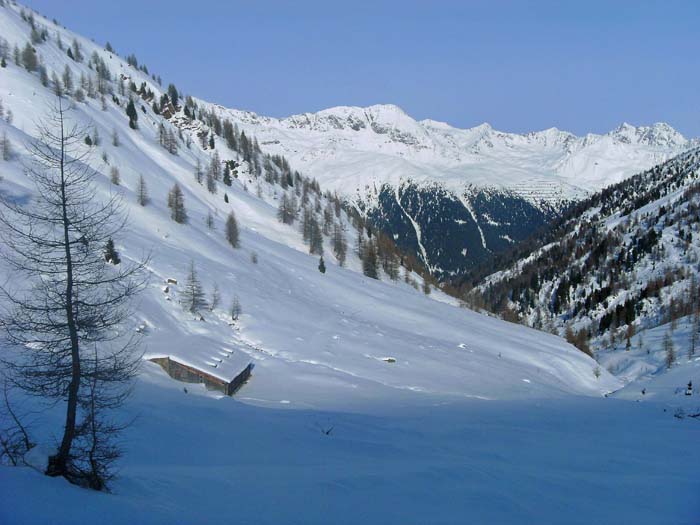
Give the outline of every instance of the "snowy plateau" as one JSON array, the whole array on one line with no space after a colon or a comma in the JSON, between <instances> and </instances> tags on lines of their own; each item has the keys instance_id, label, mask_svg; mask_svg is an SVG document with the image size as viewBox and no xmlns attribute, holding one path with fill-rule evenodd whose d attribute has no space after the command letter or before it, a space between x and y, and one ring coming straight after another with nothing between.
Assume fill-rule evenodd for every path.
<instances>
[{"instance_id":1,"label":"snowy plateau","mask_svg":"<svg viewBox=\"0 0 700 525\"><path fill-rule=\"evenodd\" d=\"M131 84L158 99L166 92L153 78L118 55L20 5L5 1L0 8L0 35L9 46L8 65L0 70L1 134L13 148L0 164L0 196L26 207L39 198L25 171L39 123L55 100L50 79L70 69L74 84L69 119L91 130L91 143L78 145L94 172L98 200L119 195L128 211L128 226L113 239L124 265L149 253L147 288L136 298L129 328L141 334L144 359L127 402L118 409L118 420L131 422L120 436L124 452L109 492L95 492L42 474L60 439L66 403L46 403L13 390L10 397L36 443L18 466L0 465L0 524L144 523L352 524L696 524L700 518L700 419L700 391L684 396L685 384L700 385L700 357L634 380L614 376L605 368L620 358L605 355L601 364L557 336L472 311L437 288L425 295L420 274L406 270L399 280L366 278L357 250L357 233L348 209L340 210L332 220L348 237L345 264L330 250L331 236L323 234L325 274L296 225L281 223L277 214L286 188L255 174L252 164L217 136L214 150L206 142L210 125L184 116L182 107L156 113ZM492 188L496 175L509 195L538 205L547 191L556 200L595 190L662 161L694 145L664 124L640 129L625 125L606 135L580 137L554 130L526 135L500 134L486 125L463 131L432 121L416 122L396 107L340 108L279 120L225 108L194 98L197 108L229 119L259 144L261 154L284 155L295 170L318 181L321 191L311 193L322 210L333 204L330 192L348 189L368 203L385 183L396 189L406 182L434 184L462 199L466 184ZM167 356L214 376L227 377L243 364L253 363L252 376L234 396L175 380L150 359ZM208 295L217 284L222 306L193 315L181 306L189 266L193 263ZM237 169L229 186L217 180L213 191L195 180L198 167L210 165L214 152ZM15 62L11 51L32 42L30 15L44 37L33 46L49 80ZM189 217L184 225L173 221L167 194L178 183ZM649 354L635 355L636 360L660 361L661 330L644 335ZM226 217L234 211L240 231L240 245L233 248L224 235ZM131 96L136 101L138 129L132 129L124 109ZM146 206L136 202L141 176L149 190ZM679 348L688 336L688 319L674 335ZM523 193L533 179L545 189L534 197ZM232 321L227 306L236 297L242 313ZM5 286L14 274L2 263L0 277ZM3 358L18 352L3 341L0 346ZM83 60L66 55L75 41ZM105 84L93 83L98 65ZM411 224L420 241L420 225Z\"/></svg>"}]
</instances>

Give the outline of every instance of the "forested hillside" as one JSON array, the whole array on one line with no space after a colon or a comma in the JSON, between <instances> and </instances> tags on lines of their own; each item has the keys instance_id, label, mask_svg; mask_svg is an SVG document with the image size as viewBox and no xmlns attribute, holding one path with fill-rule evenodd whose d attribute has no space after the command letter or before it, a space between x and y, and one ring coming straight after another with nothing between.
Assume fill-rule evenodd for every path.
<instances>
[{"instance_id":1,"label":"forested hillside","mask_svg":"<svg viewBox=\"0 0 700 525\"><path fill-rule=\"evenodd\" d=\"M674 321L693 313L697 330L700 295L698 275L700 255L700 151L695 149L613 186L573 206L555 226L540 233L499 262L503 270L493 274L486 267L472 277L474 288L466 294L473 303L510 319L538 328L563 334L588 354L596 349L629 348L635 332ZM697 338L688 339L688 355L694 355Z\"/></svg>"}]
</instances>

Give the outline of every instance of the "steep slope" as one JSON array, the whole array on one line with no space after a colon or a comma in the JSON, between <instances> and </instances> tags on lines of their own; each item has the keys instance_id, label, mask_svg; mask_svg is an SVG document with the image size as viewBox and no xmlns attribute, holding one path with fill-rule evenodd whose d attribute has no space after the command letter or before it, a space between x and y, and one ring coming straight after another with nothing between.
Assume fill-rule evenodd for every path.
<instances>
[{"instance_id":1,"label":"steep slope","mask_svg":"<svg viewBox=\"0 0 700 525\"><path fill-rule=\"evenodd\" d=\"M513 260L502 259L503 270L482 279L477 274L474 279L477 286L469 295L472 299L488 308L530 325L562 333L567 329L571 340L583 347L589 340L595 350L632 350L635 332L671 322L700 309L698 278L700 206L700 150L694 149L592 196L569 211L555 228L531 241L528 250L520 249ZM637 366L636 372L626 372L631 380L646 370ZM481 269L485 275L494 271L491 267Z\"/></svg>"},{"instance_id":2,"label":"steep slope","mask_svg":"<svg viewBox=\"0 0 700 525\"><path fill-rule=\"evenodd\" d=\"M203 120L185 117L187 106L182 103L167 120L171 107L162 102L157 115L149 102L163 100L161 88L153 80L112 53L37 16L33 23L47 35L35 48L50 78L69 67L74 77L91 82L102 63L108 71L102 102L98 89L79 102L72 93L74 119L90 126L101 139L92 144L92 166L100 173L100 193L120 192L129 208L130 228L116 244L124 259L136 258L145 251L153 250L151 285L143 297L137 324L147 327L147 350L157 355L181 344L180 356L190 352L199 365L216 368L222 346L247 355L256 363L255 379L245 391L262 403L288 399L311 406L333 401L332 391L351 392L360 399L410 395L479 396L489 398L539 396L565 392L598 393L614 388L614 378L597 379L592 374L595 363L563 341L445 304L451 300L437 291L429 299L405 283L377 282L358 273L361 264L350 245L346 269L337 265L333 254L325 252L330 267L325 275L318 272L318 256L311 256L296 226L281 224L276 217L285 179L276 167L263 163L263 153L230 149L206 122L206 107L191 106ZM13 159L3 162L2 194L16 200L31 201L32 191L20 168L26 159L24 147L52 96L51 85L42 86L40 72L29 72L11 62L3 71L0 94L6 112L12 110L13 122L1 124L14 150ZM177 305L177 286L171 286L172 299L161 290L167 277L183 280L192 259L209 291L218 282L225 304L236 294L245 312L235 330L225 321L224 310L205 315L206 324L191 317ZM223 163L230 160L237 166L230 186L215 181L216 193L195 182L196 165L211 165L213 152L206 136L214 137L215 151ZM19 6L0 9L1 22L11 46L24 47L32 21L21 19ZM176 181L182 187L190 224L178 224L170 220L165 196ZM241 249L232 249L224 239L222 221L233 209L241 226ZM322 211L332 202L299 178L295 190ZM135 195L139 174L144 176L152 201L146 206L138 206ZM138 129L130 129L124 109L129 98L135 99L139 114ZM85 58L79 63L60 49L58 35L66 48L75 39ZM335 220L355 240L350 218L342 211ZM120 172L121 185L110 184L109 174L114 167ZM520 380L526 369L538 378L528 384ZM215 229L206 228L207 214L214 216ZM397 362L389 365L381 358L392 356ZM176 152L168 151L173 140Z\"/></svg>"},{"instance_id":3,"label":"steep slope","mask_svg":"<svg viewBox=\"0 0 700 525\"><path fill-rule=\"evenodd\" d=\"M479 189L474 187L467 188L460 194L453 194L438 183L422 184L407 182L395 187L384 183L377 194L375 206L362 203L358 206L373 225L392 236L397 245L407 252L414 254L433 276L446 281L458 279L478 265L491 259L494 254L508 250L516 243L529 237L532 231L544 227L558 215L556 209L546 205L534 206L531 202L512 192Z\"/></svg>"}]
</instances>

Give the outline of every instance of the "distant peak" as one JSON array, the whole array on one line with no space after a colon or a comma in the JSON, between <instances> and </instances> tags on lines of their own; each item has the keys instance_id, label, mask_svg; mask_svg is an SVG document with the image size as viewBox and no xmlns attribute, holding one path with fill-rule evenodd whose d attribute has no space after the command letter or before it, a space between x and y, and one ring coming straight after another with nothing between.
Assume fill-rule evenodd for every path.
<instances>
[{"instance_id":1,"label":"distant peak","mask_svg":"<svg viewBox=\"0 0 700 525\"><path fill-rule=\"evenodd\" d=\"M439 121L431 119L424 119L418 122L425 126L434 128L439 129L453 129L453 127L447 123L443 121Z\"/></svg>"},{"instance_id":2,"label":"distant peak","mask_svg":"<svg viewBox=\"0 0 700 525\"><path fill-rule=\"evenodd\" d=\"M337 115L360 114L371 114L375 115L380 114L398 114L408 116L404 110L398 106L393 104L376 104L365 107L359 106L334 106L311 114L322 116L320 115Z\"/></svg>"},{"instance_id":3,"label":"distant peak","mask_svg":"<svg viewBox=\"0 0 700 525\"><path fill-rule=\"evenodd\" d=\"M485 133L488 132L494 131L494 129L488 122L484 122L484 123L478 125L473 128L472 129L480 131Z\"/></svg>"},{"instance_id":4,"label":"distant peak","mask_svg":"<svg viewBox=\"0 0 700 525\"><path fill-rule=\"evenodd\" d=\"M654 146L672 147L685 145L688 141L684 136L667 123L663 122L657 122L649 126L635 126L623 121L615 130L608 133L607 135L618 141L628 143L636 143Z\"/></svg>"},{"instance_id":5,"label":"distant peak","mask_svg":"<svg viewBox=\"0 0 700 525\"><path fill-rule=\"evenodd\" d=\"M382 112L396 113L407 114L402 108L397 105L393 104L375 104L368 107L364 109L371 111Z\"/></svg>"}]
</instances>

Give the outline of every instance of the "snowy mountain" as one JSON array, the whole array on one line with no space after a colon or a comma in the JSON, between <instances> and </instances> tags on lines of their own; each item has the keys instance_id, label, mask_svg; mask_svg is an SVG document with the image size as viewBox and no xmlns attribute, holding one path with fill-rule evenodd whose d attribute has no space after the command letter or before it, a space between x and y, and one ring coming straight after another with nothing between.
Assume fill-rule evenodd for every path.
<instances>
[{"instance_id":1,"label":"snowy mountain","mask_svg":"<svg viewBox=\"0 0 700 525\"><path fill-rule=\"evenodd\" d=\"M365 108L340 107L278 119L260 116L249 112L233 111L232 116L243 128L251 130L270 150L284 155L305 172L316 178L326 187L350 196L356 192L361 196L386 183L396 186L404 181L438 183L458 194L468 187L508 189L534 200L571 200L629 177L700 143L697 139L689 140L665 123L636 127L625 124L603 135L590 134L580 137L555 128L524 134L507 133L495 130L487 123L468 129L460 129L432 120L416 121L395 105L376 105Z\"/></svg>"},{"instance_id":2,"label":"snowy mountain","mask_svg":"<svg viewBox=\"0 0 700 525\"><path fill-rule=\"evenodd\" d=\"M431 120L416 121L395 105L378 105L365 108L341 107L279 119L238 111L226 111L240 127L257 136L266 149L289 158L293 164L354 204L378 227L393 236L398 245L413 254L438 278L447 280L464 275L475 266L508 249L534 231L546 226L569 203L657 164L700 143L697 139L689 140L664 123L638 127L625 124L604 135L589 134L581 137L554 128L525 134L503 133L486 124L469 129L459 129Z\"/></svg>"},{"instance_id":3,"label":"snowy mountain","mask_svg":"<svg viewBox=\"0 0 700 525\"><path fill-rule=\"evenodd\" d=\"M96 200L120 196L128 212L128 226L113 239L124 265L150 252L148 285L136 302L128 327L142 335L145 361L135 382L133 396L116 414L117 419L135 422L122 434L126 452L110 494L97 494L42 475L61 428L64 400L48 403L11 391L19 414L27 416L35 446L18 467L0 465L0 519L3 523L80 522L125 523L212 522L229 516L250 523L373 523L538 522L558 522L562 512L576 512L580 523L594 522L602 515L643 524L649 516L687 522L692 511L686 499L696 493L695 472L697 429L687 420L681 430L665 408L681 403L692 412L696 400L661 395L646 406L602 397L623 383L562 338L469 310L428 283L408 265L398 266L399 255L372 236L352 209L342 207L318 174L291 153L279 158L282 146L254 127L255 116L222 108L165 88L132 55L126 59L21 6L0 0L0 53L6 61L0 72L1 120L0 197L27 208L41 199L25 171L38 130L59 85L71 107L69 119L89 130L72 153L89 155L87 165L95 171ZM177 382L152 360L165 358L223 380L252 363L252 378L231 398L197 384ZM193 313L183 307L191 264L196 269L210 304ZM377 115L371 133L394 137L399 150L415 140ZM225 236L225 222L233 211L241 234L237 247ZM564 480L588 487L587 491L542 490L540 482L554 488ZM377 279L366 276L367 251L378 250ZM24 287L4 261L0 266L1 282ZM172 195L177 183L188 219L179 221ZM416 123L410 135L426 144L420 129L442 129L437 123ZM26 348L12 348L2 339L0 352L5 359ZM644 496L655 503L631 509L627 500ZM344 258L336 248L336 230L348 242ZM649 488L645 475L652 468L661 487ZM236 299L243 312L234 320L228 307ZM284 222L285 202L294 209L292 222ZM319 271L319 238L327 271ZM279 131L293 136L292 120ZM221 295L218 307L212 297L216 284ZM622 439L635 431L642 436L635 441ZM647 455L663 446L668 455ZM395 119L411 120L394 108ZM299 116L298 129L311 125ZM317 126L335 126L329 117Z\"/></svg>"},{"instance_id":4,"label":"snowy mountain","mask_svg":"<svg viewBox=\"0 0 700 525\"><path fill-rule=\"evenodd\" d=\"M698 263L700 259L700 149L696 148L594 195L567 211L555 226L497 261L501 271L493 273L494 264L488 265L472 276L473 290L469 293L475 303L528 325L567 335L571 341L602 355L620 355L610 360L610 370L632 380L650 372L657 373L664 365L650 362L620 365L634 344L643 345L635 333L665 325L670 328L680 318L700 311ZM678 354L694 357L696 351L692 338L688 337Z\"/></svg>"}]
</instances>

